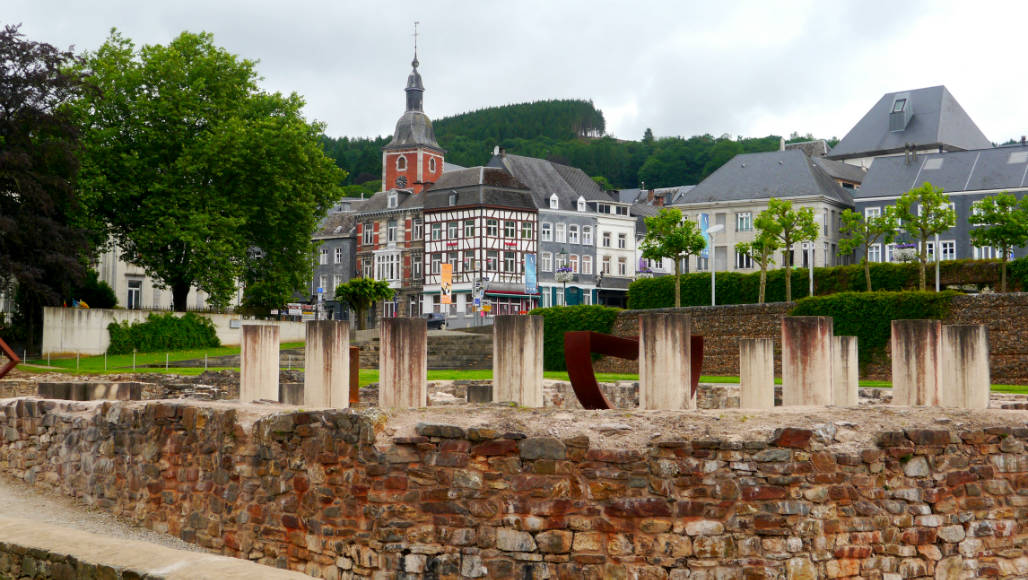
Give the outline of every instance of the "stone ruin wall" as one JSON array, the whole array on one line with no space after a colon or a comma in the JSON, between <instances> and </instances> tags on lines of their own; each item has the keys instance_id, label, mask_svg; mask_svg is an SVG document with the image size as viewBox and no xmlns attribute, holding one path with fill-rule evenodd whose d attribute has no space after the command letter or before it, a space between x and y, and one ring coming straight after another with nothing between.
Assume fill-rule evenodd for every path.
<instances>
[{"instance_id":1,"label":"stone ruin wall","mask_svg":"<svg viewBox=\"0 0 1028 580\"><path fill-rule=\"evenodd\" d=\"M0 402L0 470L221 553L326 578L612 578L671 579L1011 577L1028 575L1028 428L963 429L951 422L936 422L933 428L883 432L867 445L839 444L825 428L782 428L769 438L676 440L668 435L642 448L598 449L584 436L561 439L445 425L419 425L416 436L387 438L376 434L383 416L345 411L291 412L263 416L254 422L233 404L157 403L77 403L20 399Z\"/></svg>"},{"instance_id":2,"label":"stone ruin wall","mask_svg":"<svg viewBox=\"0 0 1028 580\"><path fill-rule=\"evenodd\" d=\"M944 325L984 324L989 331L991 382L1001 384L1028 384L1028 293L1008 293L958 296L954 298L949 316L942 321ZM659 311L682 311L692 316L692 333L705 336L703 373L707 375L739 376L739 338L773 338L775 345L775 375L781 377L781 320L795 303L773 303L761 305L741 305L693 307L678 309L663 309ZM638 334L638 313L651 311L627 310L618 315L611 333L620 336L634 336ZM862 368L861 379L890 380L891 364L887 345L885 357ZM637 362L605 357L593 364L597 372L637 372Z\"/></svg>"}]
</instances>

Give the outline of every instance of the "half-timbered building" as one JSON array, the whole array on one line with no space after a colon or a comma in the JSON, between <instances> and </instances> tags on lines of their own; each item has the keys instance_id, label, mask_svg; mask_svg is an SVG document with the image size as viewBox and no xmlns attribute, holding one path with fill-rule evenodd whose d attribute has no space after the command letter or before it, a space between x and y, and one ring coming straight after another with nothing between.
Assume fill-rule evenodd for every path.
<instances>
[{"instance_id":1,"label":"half-timbered building","mask_svg":"<svg viewBox=\"0 0 1028 580\"><path fill-rule=\"evenodd\" d=\"M426 270L424 288L425 312L446 312L448 327L469 326L483 310L475 307L474 298L480 297L482 305L489 305L488 316L526 312L538 304L536 288L527 286L526 261L533 259L537 248L537 211L528 188L503 169L476 167L445 173L432 188L424 193L425 249ZM443 264L451 264L451 304L444 304L441 295Z\"/></svg>"}]
</instances>

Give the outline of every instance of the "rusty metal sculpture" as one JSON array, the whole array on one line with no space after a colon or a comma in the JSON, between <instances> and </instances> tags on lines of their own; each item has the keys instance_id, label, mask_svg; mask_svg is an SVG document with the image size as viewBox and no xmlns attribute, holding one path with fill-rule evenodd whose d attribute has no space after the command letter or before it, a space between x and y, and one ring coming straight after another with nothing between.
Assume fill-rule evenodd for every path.
<instances>
[{"instance_id":1,"label":"rusty metal sculpture","mask_svg":"<svg viewBox=\"0 0 1028 580\"><path fill-rule=\"evenodd\" d=\"M7 364L0 368L0 378L2 378L17 366L21 361L5 342L0 338L0 349L6 356L9 360Z\"/></svg>"},{"instance_id":2,"label":"rusty metal sculpture","mask_svg":"<svg viewBox=\"0 0 1028 580\"><path fill-rule=\"evenodd\" d=\"M565 332L564 339L565 360L571 384L577 398L585 409L598 410L614 408L599 388L592 366L591 354L595 353L630 360L637 360L639 355L639 342L637 337L624 338L590 331ZM691 339L690 349L691 365L691 395L695 397L698 386L703 356L703 337L694 335Z\"/></svg>"}]
</instances>

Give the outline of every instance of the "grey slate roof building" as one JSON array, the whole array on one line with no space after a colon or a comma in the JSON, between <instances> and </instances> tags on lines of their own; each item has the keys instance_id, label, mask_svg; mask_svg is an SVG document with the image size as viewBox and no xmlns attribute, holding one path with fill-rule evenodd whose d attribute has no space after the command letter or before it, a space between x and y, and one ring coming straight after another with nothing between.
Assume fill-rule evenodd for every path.
<instances>
[{"instance_id":1,"label":"grey slate roof building","mask_svg":"<svg viewBox=\"0 0 1028 580\"><path fill-rule=\"evenodd\" d=\"M732 201L766 200L772 197L782 199L809 196L823 196L849 206L854 202L849 192L841 186L814 160L808 157L799 149L773 152L739 154L685 194L678 205Z\"/></svg>"},{"instance_id":2,"label":"grey slate roof building","mask_svg":"<svg viewBox=\"0 0 1028 580\"><path fill-rule=\"evenodd\" d=\"M442 178L430 189L424 192L424 209L430 210L448 207L459 207L480 205L489 206L498 206L531 210L536 209L531 193L528 188L503 169L488 167L474 167L444 173Z\"/></svg>"},{"instance_id":3,"label":"grey slate roof building","mask_svg":"<svg viewBox=\"0 0 1028 580\"><path fill-rule=\"evenodd\" d=\"M580 169L541 159L502 153L493 156L486 167L503 168L531 190L535 202L539 208L549 208L549 197L555 193L558 197L558 209L572 211L576 209L577 201L580 195L587 201L615 201L599 185Z\"/></svg>"},{"instance_id":4,"label":"grey slate roof building","mask_svg":"<svg viewBox=\"0 0 1028 580\"><path fill-rule=\"evenodd\" d=\"M423 111L423 94L425 90L418 69L419 63L415 55L405 90L407 97L406 110L397 122L392 140L383 149L402 149L416 146L429 147L442 153L443 151L436 140L431 120Z\"/></svg>"},{"instance_id":5,"label":"grey slate roof building","mask_svg":"<svg viewBox=\"0 0 1028 580\"><path fill-rule=\"evenodd\" d=\"M877 213L892 205L906 192L927 183L943 189L957 213L956 225L940 236L942 259L999 258L991 248L977 249L971 245L968 218L971 214L971 204L990 195L1005 191L1020 197L1028 193L1028 147L1014 146L955 152L919 155L915 157L896 156L874 159L861 189L853 194L858 212L865 213ZM878 261L889 261L891 254L888 247L877 251ZM1014 250L1017 257L1026 255L1025 249Z\"/></svg>"},{"instance_id":6,"label":"grey slate roof building","mask_svg":"<svg viewBox=\"0 0 1028 580\"><path fill-rule=\"evenodd\" d=\"M902 153L908 144L919 150L936 150L953 151L991 148L991 143L946 88L941 86L889 93L882 96L879 100L830 152L827 158L839 160L855 160Z\"/></svg>"}]
</instances>

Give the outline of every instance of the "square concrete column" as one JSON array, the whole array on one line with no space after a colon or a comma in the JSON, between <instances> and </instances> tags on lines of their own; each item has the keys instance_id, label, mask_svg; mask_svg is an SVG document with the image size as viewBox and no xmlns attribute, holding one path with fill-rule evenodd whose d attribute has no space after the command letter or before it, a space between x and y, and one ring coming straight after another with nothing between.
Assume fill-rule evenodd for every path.
<instances>
[{"instance_id":1,"label":"square concrete column","mask_svg":"<svg viewBox=\"0 0 1028 580\"><path fill-rule=\"evenodd\" d=\"M892 320L891 332L892 377L893 389L893 404L913 406L940 406L942 402L942 326L939 320L917 319L919 320Z\"/></svg>"},{"instance_id":2,"label":"square concrete column","mask_svg":"<svg viewBox=\"0 0 1028 580\"><path fill-rule=\"evenodd\" d=\"M739 341L740 351L740 407L751 409L769 409L774 407L774 341L770 338L744 338Z\"/></svg>"},{"instance_id":3,"label":"square concrete column","mask_svg":"<svg viewBox=\"0 0 1028 580\"><path fill-rule=\"evenodd\" d=\"M832 404L832 388L833 372L832 367L833 321L831 317L793 317L785 316L782 321L782 356L783 406L824 406Z\"/></svg>"},{"instance_id":4,"label":"square concrete column","mask_svg":"<svg viewBox=\"0 0 1028 580\"><path fill-rule=\"evenodd\" d=\"M956 325L942 327L942 352L943 358L942 405L948 407L983 409L988 408L990 396L990 382L989 349L987 328L983 325Z\"/></svg>"},{"instance_id":5,"label":"square concrete column","mask_svg":"<svg viewBox=\"0 0 1028 580\"><path fill-rule=\"evenodd\" d=\"M493 401L512 401L524 407L543 407L543 318L539 316L511 315L495 317L493 327Z\"/></svg>"},{"instance_id":6,"label":"square concrete column","mask_svg":"<svg viewBox=\"0 0 1028 580\"><path fill-rule=\"evenodd\" d=\"M665 410L696 409L696 401L691 392L691 317L684 314L649 313L639 315L639 409Z\"/></svg>"},{"instance_id":7,"label":"square concrete column","mask_svg":"<svg viewBox=\"0 0 1028 580\"><path fill-rule=\"evenodd\" d=\"M427 406L427 320L419 318L386 318L380 320L379 405L383 408L418 408Z\"/></svg>"},{"instance_id":8,"label":"square concrete column","mask_svg":"<svg viewBox=\"0 0 1028 580\"><path fill-rule=\"evenodd\" d=\"M240 361L240 401L245 403L260 399L275 401L279 401L279 327L274 325L248 325L242 325Z\"/></svg>"},{"instance_id":9,"label":"square concrete column","mask_svg":"<svg viewBox=\"0 0 1028 580\"><path fill-rule=\"evenodd\" d=\"M344 321L325 320L307 322L305 327L306 335L303 405L310 407L322 407L345 408L349 407L350 358L349 347L349 324Z\"/></svg>"},{"instance_id":10,"label":"square concrete column","mask_svg":"<svg viewBox=\"0 0 1028 580\"><path fill-rule=\"evenodd\" d=\"M854 336L834 336L833 341L833 405L849 407L858 405L859 391L858 339Z\"/></svg>"}]
</instances>

